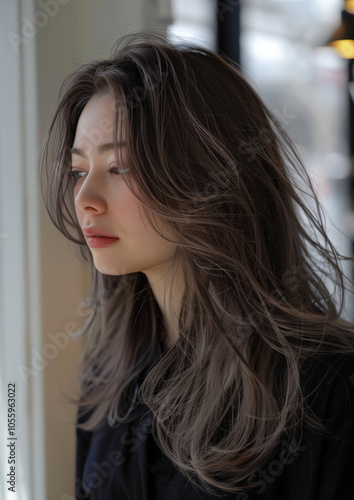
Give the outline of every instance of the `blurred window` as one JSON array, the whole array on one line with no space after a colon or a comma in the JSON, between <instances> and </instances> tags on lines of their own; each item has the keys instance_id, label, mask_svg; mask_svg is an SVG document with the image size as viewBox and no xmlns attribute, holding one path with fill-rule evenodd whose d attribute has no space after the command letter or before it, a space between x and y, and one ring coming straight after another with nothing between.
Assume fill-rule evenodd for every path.
<instances>
[{"instance_id":1,"label":"blurred window","mask_svg":"<svg viewBox=\"0 0 354 500\"><path fill-rule=\"evenodd\" d=\"M273 112L281 121L297 145L306 166L315 184L317 194L325 210L327 231L333 243L342 254L351 255L351 240L354 236L350 223L350 171L348 113L348 62L340 57L332 48L323 46L341 21L342 0L250 0L241 3L241 63L245 76ZM354 315L353 295L347 297L345 314ZM352 270L350 264L342 263L345 275L352 279Z\"/></svg>"}]
</instances>

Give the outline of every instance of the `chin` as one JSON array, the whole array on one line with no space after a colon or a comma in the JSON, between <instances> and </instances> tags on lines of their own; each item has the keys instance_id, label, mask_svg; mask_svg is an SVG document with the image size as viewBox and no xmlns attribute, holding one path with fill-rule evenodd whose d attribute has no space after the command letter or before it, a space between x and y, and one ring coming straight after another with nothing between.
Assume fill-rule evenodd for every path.
<instances>
[{"instance_id":1,"label":"chin","mask_svg":"<svg viewBox=\"0 0 354 500\"><path fill-rule=\"evenodd\" d=\"M114 276L119 276L127 274L123 272L121 272L119 270L103 268L98 269L99 268L97 268L99 272L102 274Z\"/></svg>"},{"instance_id":2,"label":"chin","mask_svg":"<svg viewBox=\"0 0 354 500\"><path fill-rule=\"evenodd\" d=\"M95 266L97 270L98 271L102 274L116 276L128 274L128 272L125 268L121 269L123 268L116 266L110 266L102 264L99 265L99 264L95 262Z\"/></svg>"}]
</instances>

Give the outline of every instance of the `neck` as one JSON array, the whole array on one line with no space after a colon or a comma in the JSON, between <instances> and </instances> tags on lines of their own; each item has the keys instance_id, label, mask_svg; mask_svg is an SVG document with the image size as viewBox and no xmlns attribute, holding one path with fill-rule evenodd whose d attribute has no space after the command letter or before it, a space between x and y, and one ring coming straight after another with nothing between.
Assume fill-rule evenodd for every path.
<instances>
[{"instance_id":1,"label":"neck","mask_svg":"<svg viewBox=\"0 0 354 500\"><path fill-rule=\"evenodd\" d=\"M163 322L163 327L160 334L160 338L166 347L172 346L177 340L179 336L178 322L179 318L181 303L185 287L181 266L174 268L163 266L149 271L146 275L148 279L154 295L162 314Z\"/></svg>"}]
</instances>

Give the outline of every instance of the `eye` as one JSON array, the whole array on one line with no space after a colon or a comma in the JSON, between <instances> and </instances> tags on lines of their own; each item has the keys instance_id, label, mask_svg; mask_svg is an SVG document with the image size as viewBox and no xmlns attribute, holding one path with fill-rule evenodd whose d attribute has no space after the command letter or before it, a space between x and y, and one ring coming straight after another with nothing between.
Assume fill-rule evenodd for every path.
<instances>
[{"instance_id":1,"label":"eye","mask_svg":"<svg viewBox=\"0 0 354 500\"><path fill-rule=\"evenodd\" d=\"M118 174L122 174L127 172L131 169L127 168L118 168L115 163L110 165L110 167L109 172ZM78 178L84 177L82 176L88 172L76 170L70 170L69 173L69 177L75 180L80 179ZM115 165L113 166L111 166L111 165Z\"/></svg>"},{"instance_id":2,"label":"eye","mask_svg":"<svg viewBox=\"0 0 354 500\"><path fill-rule=\"evenodd\" d=\"M116 171L113 173L117 173L120 174L128 172L131 169L127 168L118 168L115 163L113 164L111 164L110 167L111 167L109 171L111 171L109 172ZM114 165L112 168L111 165Z\"/></svg>"},{"instance_id":3,"label":"eye","mask_svg":"<svg viewBox=\"0 0 354 500\"><path fill-rule=\"evenodd\" d=\"M69 177L75 180L76 180L81 177L80 174L82 173L86 173L84 172L71 170L70 172L69 170Z\"/></svg>"}]
</instances>

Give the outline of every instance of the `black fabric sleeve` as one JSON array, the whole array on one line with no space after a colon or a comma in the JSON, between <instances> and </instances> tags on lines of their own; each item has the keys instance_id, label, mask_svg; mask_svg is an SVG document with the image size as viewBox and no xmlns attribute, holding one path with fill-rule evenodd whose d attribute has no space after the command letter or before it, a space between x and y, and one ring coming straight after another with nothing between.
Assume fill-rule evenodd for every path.
<instances>
[{"instance_id":1,"label":"black fabric sleeve","mask_svg":"<svg viewBox=\"0 0 354 500\"><path fill-rule=\"evenodd\" d=\"M335 355L332 362L321 384L321 391L327 391L326 415L323 421L328 431L324 438L320 467L320 477L318 493L318 500L354 500L354 355Z\"/></svg>"},{"instance_id":2,"label":"black fabric sleeve","mask_svg":"<svg viewBox=\"0 0 354 500\"><path fill-rule=\"evenodd\" d=\"M76 427L76 466L75 483L76 489L80 483L81 484L85 462L91 442L93 431L87 431ZM81 406L77 413L77 423L79 424L84 423L88 419L92 412L92 410L88 413L84 414Z\"/></svg>"}]
</instances>

